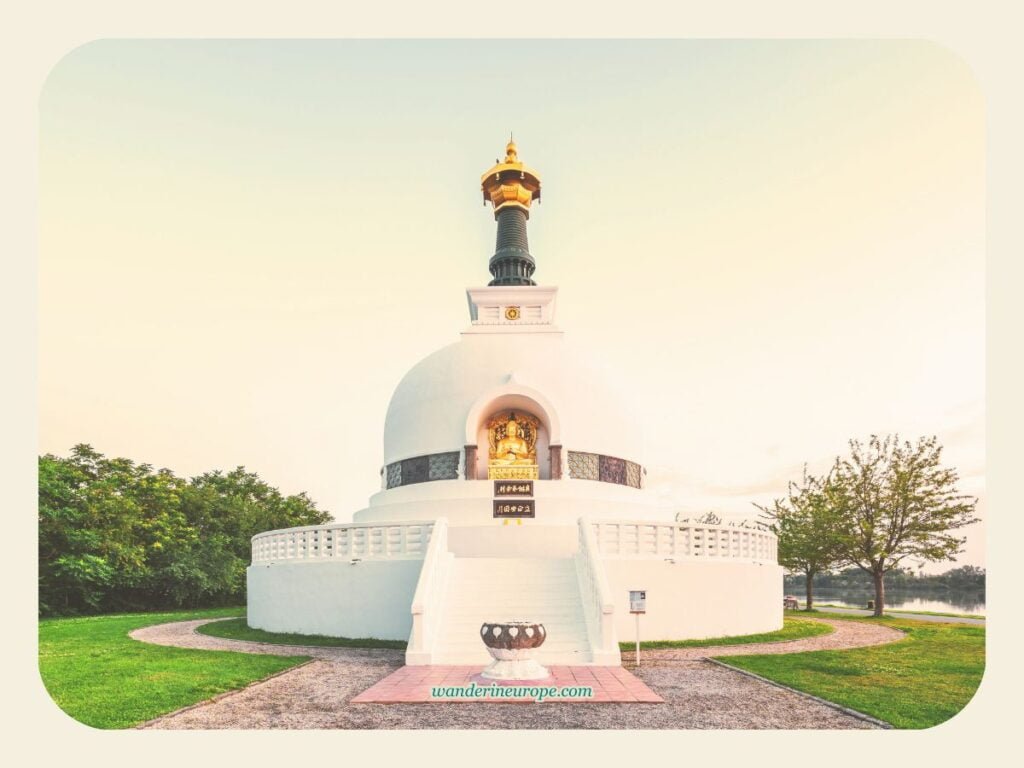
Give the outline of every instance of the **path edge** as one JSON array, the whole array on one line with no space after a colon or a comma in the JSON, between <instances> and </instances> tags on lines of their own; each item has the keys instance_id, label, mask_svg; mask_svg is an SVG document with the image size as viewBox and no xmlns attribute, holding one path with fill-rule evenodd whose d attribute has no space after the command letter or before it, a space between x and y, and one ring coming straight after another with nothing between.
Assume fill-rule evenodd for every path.
<instances>
[{"instance_id":1,"label":"path edge","mask_svg":"<svg viewBox=\"0 0 1024 768\"><path fill-rule=\"evenodd\" d=\"M239 616L237 617L227 617L214 619L195 626L192 630L192 634L233 642L250 643L267 647L287 647L316 650L321 649L335 649L355 651L390 651L404 654L407 649L392 648L369 646L317 645L305 645L297 643L276 643L268 641L252 640L241 640L198 632L199 627L222 621L246 617ZM246 651L235 651L244 653Z\"/></svg>"},{"instance_id":2,"label":"path edge","mask_svg":"<svg viewBox=\"0 0 1024 768\"><path fill-rule=\"evenodd\" d=\"M226 691L209 698L170 712L165 713L147 721L132 726L131 730L139 730L163 720L202 707L215 703L278 677L295 671L313 663L319 659L310 658L305 661L257 680L251 682L243 687Z\"/></svg>"}]
</instances>

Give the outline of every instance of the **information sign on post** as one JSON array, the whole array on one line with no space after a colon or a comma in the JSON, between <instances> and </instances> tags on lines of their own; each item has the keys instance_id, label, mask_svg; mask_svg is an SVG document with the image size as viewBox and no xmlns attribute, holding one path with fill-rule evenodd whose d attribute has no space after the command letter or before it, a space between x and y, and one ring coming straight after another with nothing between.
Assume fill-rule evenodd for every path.
<instances>
[{"instance_id":1,"label":"information sign on post","mask_svg":"<svg viewBox=\"0 0 1024 768\"><path fill-rule=\"evenodd\" d=\"M630 612L636 616L636 644L635 648L636 662L636 666L640 667L640 615L646 612L646 590L631 590L629 594L630 604Z\"/></svg>"},{"instance_id":2,"label":"information sign on post","mask_svg":"<svg viewBox=\"0 0 1024 768\"><path fill-rule=\"evenodd\" d=\"M630 590L630 612L636 614L641 614L646 612L646 590Z\"/></svg>"}]
</instances>

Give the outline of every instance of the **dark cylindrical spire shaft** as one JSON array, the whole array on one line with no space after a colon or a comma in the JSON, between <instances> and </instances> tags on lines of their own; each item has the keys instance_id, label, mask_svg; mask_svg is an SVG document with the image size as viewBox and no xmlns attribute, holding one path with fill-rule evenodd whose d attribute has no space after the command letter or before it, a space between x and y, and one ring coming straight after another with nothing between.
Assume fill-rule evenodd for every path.
<instances>
[{"instance_id":1,"label":"dark cylindrical spire shaft","mask_svg":"<svg viewBox=\"0 0 1024 768\"><path fill-rule=\"evenodd\" d=\"M489 269L493 277L488 285L536 285L531 278L536 266L533 258L529 252L527 234L527 213L520 208L506 207L497 213L497 230L496 251L489 261Z\"/></svg>"}]
</instances>

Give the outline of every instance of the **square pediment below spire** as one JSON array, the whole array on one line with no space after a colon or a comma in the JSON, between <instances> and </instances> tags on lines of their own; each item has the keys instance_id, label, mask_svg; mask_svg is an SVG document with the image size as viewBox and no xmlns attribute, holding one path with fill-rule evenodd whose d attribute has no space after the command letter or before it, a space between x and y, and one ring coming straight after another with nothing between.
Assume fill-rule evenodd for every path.
<instances>
[{"instance_id":1,"label":"square pediment below spire","mask_svg":"<svg viewBox=\"0 0 1024 768\"><path fill-rule=\"evenodd\" d=\"M465 333L522 332L560 332L554 325L554 319L557 287L539 286L488 286L466 289L472 326Z\"/></svg>"}]
</instances>

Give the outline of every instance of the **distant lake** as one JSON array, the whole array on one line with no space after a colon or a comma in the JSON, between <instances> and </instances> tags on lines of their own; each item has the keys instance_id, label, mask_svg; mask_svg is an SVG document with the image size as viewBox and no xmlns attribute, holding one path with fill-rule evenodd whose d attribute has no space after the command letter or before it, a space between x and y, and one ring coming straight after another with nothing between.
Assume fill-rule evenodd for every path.
<instances>
[{"instance_id":1,"label":"distant lake","mask_svg":"<svg viewBox=\"0 0 1024 768\"><path fill-rule=\"evenodd\" d=\"M894 611L901 610L928 611L952 613L965 613L986 615L985 593L968 593L946 592L933 593L911 592L887 589L885 598L886 609ZM814 599L816 603L828 603L844 607L865 608L868 600L874 599L873 591L818 589L814 589ZM802 606L805 599L805 592L790 590L786 593L798 597Z\"/></svg>"}]
</instances>

